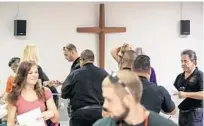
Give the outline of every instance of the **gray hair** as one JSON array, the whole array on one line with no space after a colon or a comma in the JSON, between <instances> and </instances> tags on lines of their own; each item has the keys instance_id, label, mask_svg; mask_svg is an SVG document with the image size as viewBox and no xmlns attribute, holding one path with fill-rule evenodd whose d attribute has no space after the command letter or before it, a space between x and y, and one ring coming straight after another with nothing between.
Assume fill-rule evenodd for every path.
<instances>
[{"instance_id":1,"label":"gray hair","mask_svg":"<svg viewBox=\"0 0 204 126\"><path fill-rule=\"evenodd\" d=\"M190 49L185 49L187 50L182 51L181 56L184 55L188 55L191 61L195 63L196 66L197 64L197 59L196 52L195 51Z\"/></svg>"}]
</instances>

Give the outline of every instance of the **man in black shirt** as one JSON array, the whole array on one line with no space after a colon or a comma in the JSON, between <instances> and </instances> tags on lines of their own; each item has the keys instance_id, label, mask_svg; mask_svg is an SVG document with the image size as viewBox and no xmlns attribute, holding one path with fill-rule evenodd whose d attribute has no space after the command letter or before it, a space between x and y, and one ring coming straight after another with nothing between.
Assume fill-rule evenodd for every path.
<instances>
[{"instance_id":1,"label":"man in black shirt","mask_svg":"<svg viewBox=\"0 0 204 126\"><path fill-rule=\"evenodd\" d=\"M105 70L97 67L93 64L94 62L94 55L92 51L87 49L82 52L80 58L80 64L81 68L73 71L70 74L67 78L62 86L62 92L61 97L65 99L68 98L70 99L70 102L72 110L72 116L70 122L70 126L91 126L94 122L102 117L101 112L102 114L102 107L104 99L103 100L102 91L102 82L103 80L108 74Z\"/></svg>"},{"instance_id":2,"label":"man in black shirt","mask_svg":"<svg viewBox=\"0 0 204 126\"><path fill-rule=\"evenodd\" d=\"M176 108L174 103L171 99L171 97L167 90L162 86L158 86L151 83L153 82L150 82L150 76L151 72L150 59L147 55L140 55L134 60L133 67L133 71L135 71L139 77L143 85L143 94L141 100L141 104L145 106L146 108L147 109L153 111L157 113L160 113L161 110L166 114L172 115L176 113Z\"/></svg>"},{"instance_id":3,"label":"man in black shirt","mask_svg":"<svg viewBox=\"0 0 204 126\"><path fill-rule=\"evenodd\" d=\"M179 125L184 126L203 126L203 72L197 69L199 68L196 67L197 63L197 57L195 51L191 50L187 49L189 50L185 50L181 53L181 57L182 67L184 72L178 75L174 83L174 85L179 92L178 92L174 95L178 95L180 99L181 98L185 98L184 101L177 107L180 109L179 116Z\"/></svg>"},{"instance_id":4,"label":"man in black shirt","mask_svg":"<svg viewBox=\"0 0 204 126\"><path fill-rule=\"evenodd\" d=\"M79 58L78 53L75 45L70 43L68 44L67 45L63 47L63 51L65 58L66 59L70 62L73 62L73 64L72 64L70 73L75 70L80 68L80 56ZM69 117L71 117L71 107L69 99L68 100L68 105L67 109Z\"/></svg>"},{"instance_id":5,"label":"man in black shirt","mask_svg":"<svg viewBox=\"0 0 204 126\"><path fill-rule=\"evenodd\" d=\"M68 44L67 45L63 47L63 51L65 58L66 59L70 62L74 62L73 63L71 67L71 73L74 69L75 70L79 68L80 68L80 59L79 61L80 57L79 58L78 53L75 45L74 45L70 43Z\"/></svg>"}]
</instances>

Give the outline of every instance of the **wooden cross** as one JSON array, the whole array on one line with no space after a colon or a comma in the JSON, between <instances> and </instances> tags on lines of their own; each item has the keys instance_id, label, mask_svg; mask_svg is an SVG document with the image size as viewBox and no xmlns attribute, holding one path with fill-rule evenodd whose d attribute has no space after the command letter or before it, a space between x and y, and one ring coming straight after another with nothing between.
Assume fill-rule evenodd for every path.
<instances>
[{"instance_id":1,"label":"wooden cross","mask_svg":"<svg viewBox=\"0 0 204 126\"><path fill-rule=\"evenodd\" d=\"M102 68L104 68L104 59L105 55L104 57L105 49L105 33L115 33L126 32L126 27L105 27L105 11L104 4L100 4L100 8L99 23L99 27L83 27L77 28L77 32L82 33L95 33L99 34L99 66Z\"/></svg>"}]
</instances>

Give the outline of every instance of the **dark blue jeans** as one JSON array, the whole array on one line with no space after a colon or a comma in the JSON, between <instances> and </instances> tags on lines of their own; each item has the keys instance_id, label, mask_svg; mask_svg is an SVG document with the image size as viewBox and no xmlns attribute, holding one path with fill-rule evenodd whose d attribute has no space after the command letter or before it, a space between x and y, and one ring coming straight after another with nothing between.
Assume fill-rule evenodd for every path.
<instances>
[{"instance_id":1,"label":"dark blue jeans","mask_svg":"<svg viewBox=\"0 0 204 126\"><path fill-rule=\"evenodd\" d=\"M198 108L196 109L184 111L180 110L179 115L179 126L203 126L203 108Z\"/></svg>"}]
</instances>

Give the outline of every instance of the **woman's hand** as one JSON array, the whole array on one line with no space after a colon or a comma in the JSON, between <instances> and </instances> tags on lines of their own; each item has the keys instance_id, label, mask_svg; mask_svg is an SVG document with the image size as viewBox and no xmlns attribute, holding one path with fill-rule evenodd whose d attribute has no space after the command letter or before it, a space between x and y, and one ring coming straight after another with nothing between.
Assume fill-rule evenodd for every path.
<instances>
[{"instance_id":1,"label":"woman's hand","mask_svg":"<svg viewBox=\"0 0 204 126\"><path fill-rule=\"evenodd\" d=\"M51 111L46 111L42 113L42 117L45 121L46 120L50 119L54 117L54 113Z\"/></svg>"}]
</instances>

